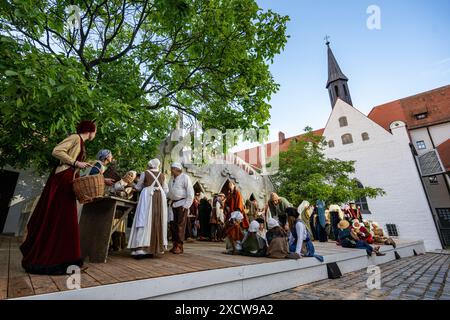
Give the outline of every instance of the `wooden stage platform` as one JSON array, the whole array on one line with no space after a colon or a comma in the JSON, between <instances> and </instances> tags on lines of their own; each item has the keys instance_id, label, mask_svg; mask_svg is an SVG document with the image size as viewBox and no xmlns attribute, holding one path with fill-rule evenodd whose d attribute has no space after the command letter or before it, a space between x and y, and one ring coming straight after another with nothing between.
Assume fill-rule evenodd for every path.
<instances>
[{"instance_id":1,"label":"wooden stage platform","mask_svg":"<svg viewBox=\"0 0 450 320\"><path fill-rule=\"evenodd\" d=\"M30 275L24 272L21 266L21 254L18 248L20 239L11 237L0 236L0 299L133 299L252 299L327 278L327 263L336 262L343 274L390 261L395 259L394 249L390 246L383 246L382 251L388 254L383 257L367 257L364 250L340 248L334 242L324 243L315 242L316 252L324 256L326 260L322 264L314 258L304 258L297 260L282 260L229 255L223 254L225 243L196 242L185 245L185 253L181 255L174 255L168 252L157 258L138 260L130 258L128 251L110 254L107 263L87 263L88 268L81 276L81 289L67 289L67 276L54 276ZM402 257L418 254L425 252L422 240L400 243L395 251Z\"/></svg>"}]
</instances>

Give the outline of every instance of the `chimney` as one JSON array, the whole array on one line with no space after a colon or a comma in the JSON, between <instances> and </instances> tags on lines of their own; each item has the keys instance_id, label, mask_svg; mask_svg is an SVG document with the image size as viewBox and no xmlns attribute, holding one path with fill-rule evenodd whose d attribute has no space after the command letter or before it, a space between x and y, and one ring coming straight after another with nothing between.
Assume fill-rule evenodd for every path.
<instances>
[{"instance_id":1,"label":"chimney","mask_svg":"<svg viewBox=\"0 0 450 320\"><path fill-rule=\"evenodd\" d=\"M282 144L286 141L285 134L283 132L279 131L278 135L279 143Z\"/></svg>"}]
</instances>

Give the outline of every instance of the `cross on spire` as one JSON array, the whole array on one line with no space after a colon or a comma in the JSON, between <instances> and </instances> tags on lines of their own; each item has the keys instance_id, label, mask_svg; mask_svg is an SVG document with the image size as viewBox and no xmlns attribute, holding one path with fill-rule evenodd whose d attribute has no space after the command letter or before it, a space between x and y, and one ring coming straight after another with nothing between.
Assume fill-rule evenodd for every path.
<instances>
[{"instance_id":1,"label":"cross on spire","mask_svg":"<svg viewBox=\"0 0 450 320\"><path fill-rule=\"evenodd\" d=\"M324 39L326 41L326 45L329 46L330 42L329 39L330 41L330 36L326 35Z\"/></svg>"}]
</instances>

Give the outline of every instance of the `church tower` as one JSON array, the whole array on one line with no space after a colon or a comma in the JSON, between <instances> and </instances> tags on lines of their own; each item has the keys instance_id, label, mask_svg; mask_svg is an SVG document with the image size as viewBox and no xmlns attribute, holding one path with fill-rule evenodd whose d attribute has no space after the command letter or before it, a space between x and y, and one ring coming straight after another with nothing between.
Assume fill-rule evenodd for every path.
<instances>
[{"instance_id":1,"label":"church tower","mask_svg":"<svg viewBox=\"0 0 450 320\"><path fill-rule=\"evenodd\" d=\"M328 79L326 87L329 92L330 101L333 109L335 105L338 98L339 98L352 106L352 102L348 85L348 78L344 75L339 66L336 60L330 47L330 43L327 36L326 40L326 44L328 49Z\"/></svg>"}]
</instances>

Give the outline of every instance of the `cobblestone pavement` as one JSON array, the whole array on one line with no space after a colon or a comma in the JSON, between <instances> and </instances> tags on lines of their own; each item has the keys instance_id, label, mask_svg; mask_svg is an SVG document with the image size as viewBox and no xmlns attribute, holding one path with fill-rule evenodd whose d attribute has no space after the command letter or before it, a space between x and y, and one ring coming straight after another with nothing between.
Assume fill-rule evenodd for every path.
<instances>
[{"instance_id":1,"label":"cobblestone pavement","mask_svg":"<svg viewBox=\"0 0 450 320\"><path fill-rule=\"evenodd\" d=\"M381 270L381 289L368 289L366 283L370 275L367 270L363 270L346 274L342 278L331 280L324 280L308 284L260 298L262 300L374 300L450 300L450 255L446 254L441 254L427 253L427 254L395 260L379 266Z\"/></svg>"}]
</instances>

